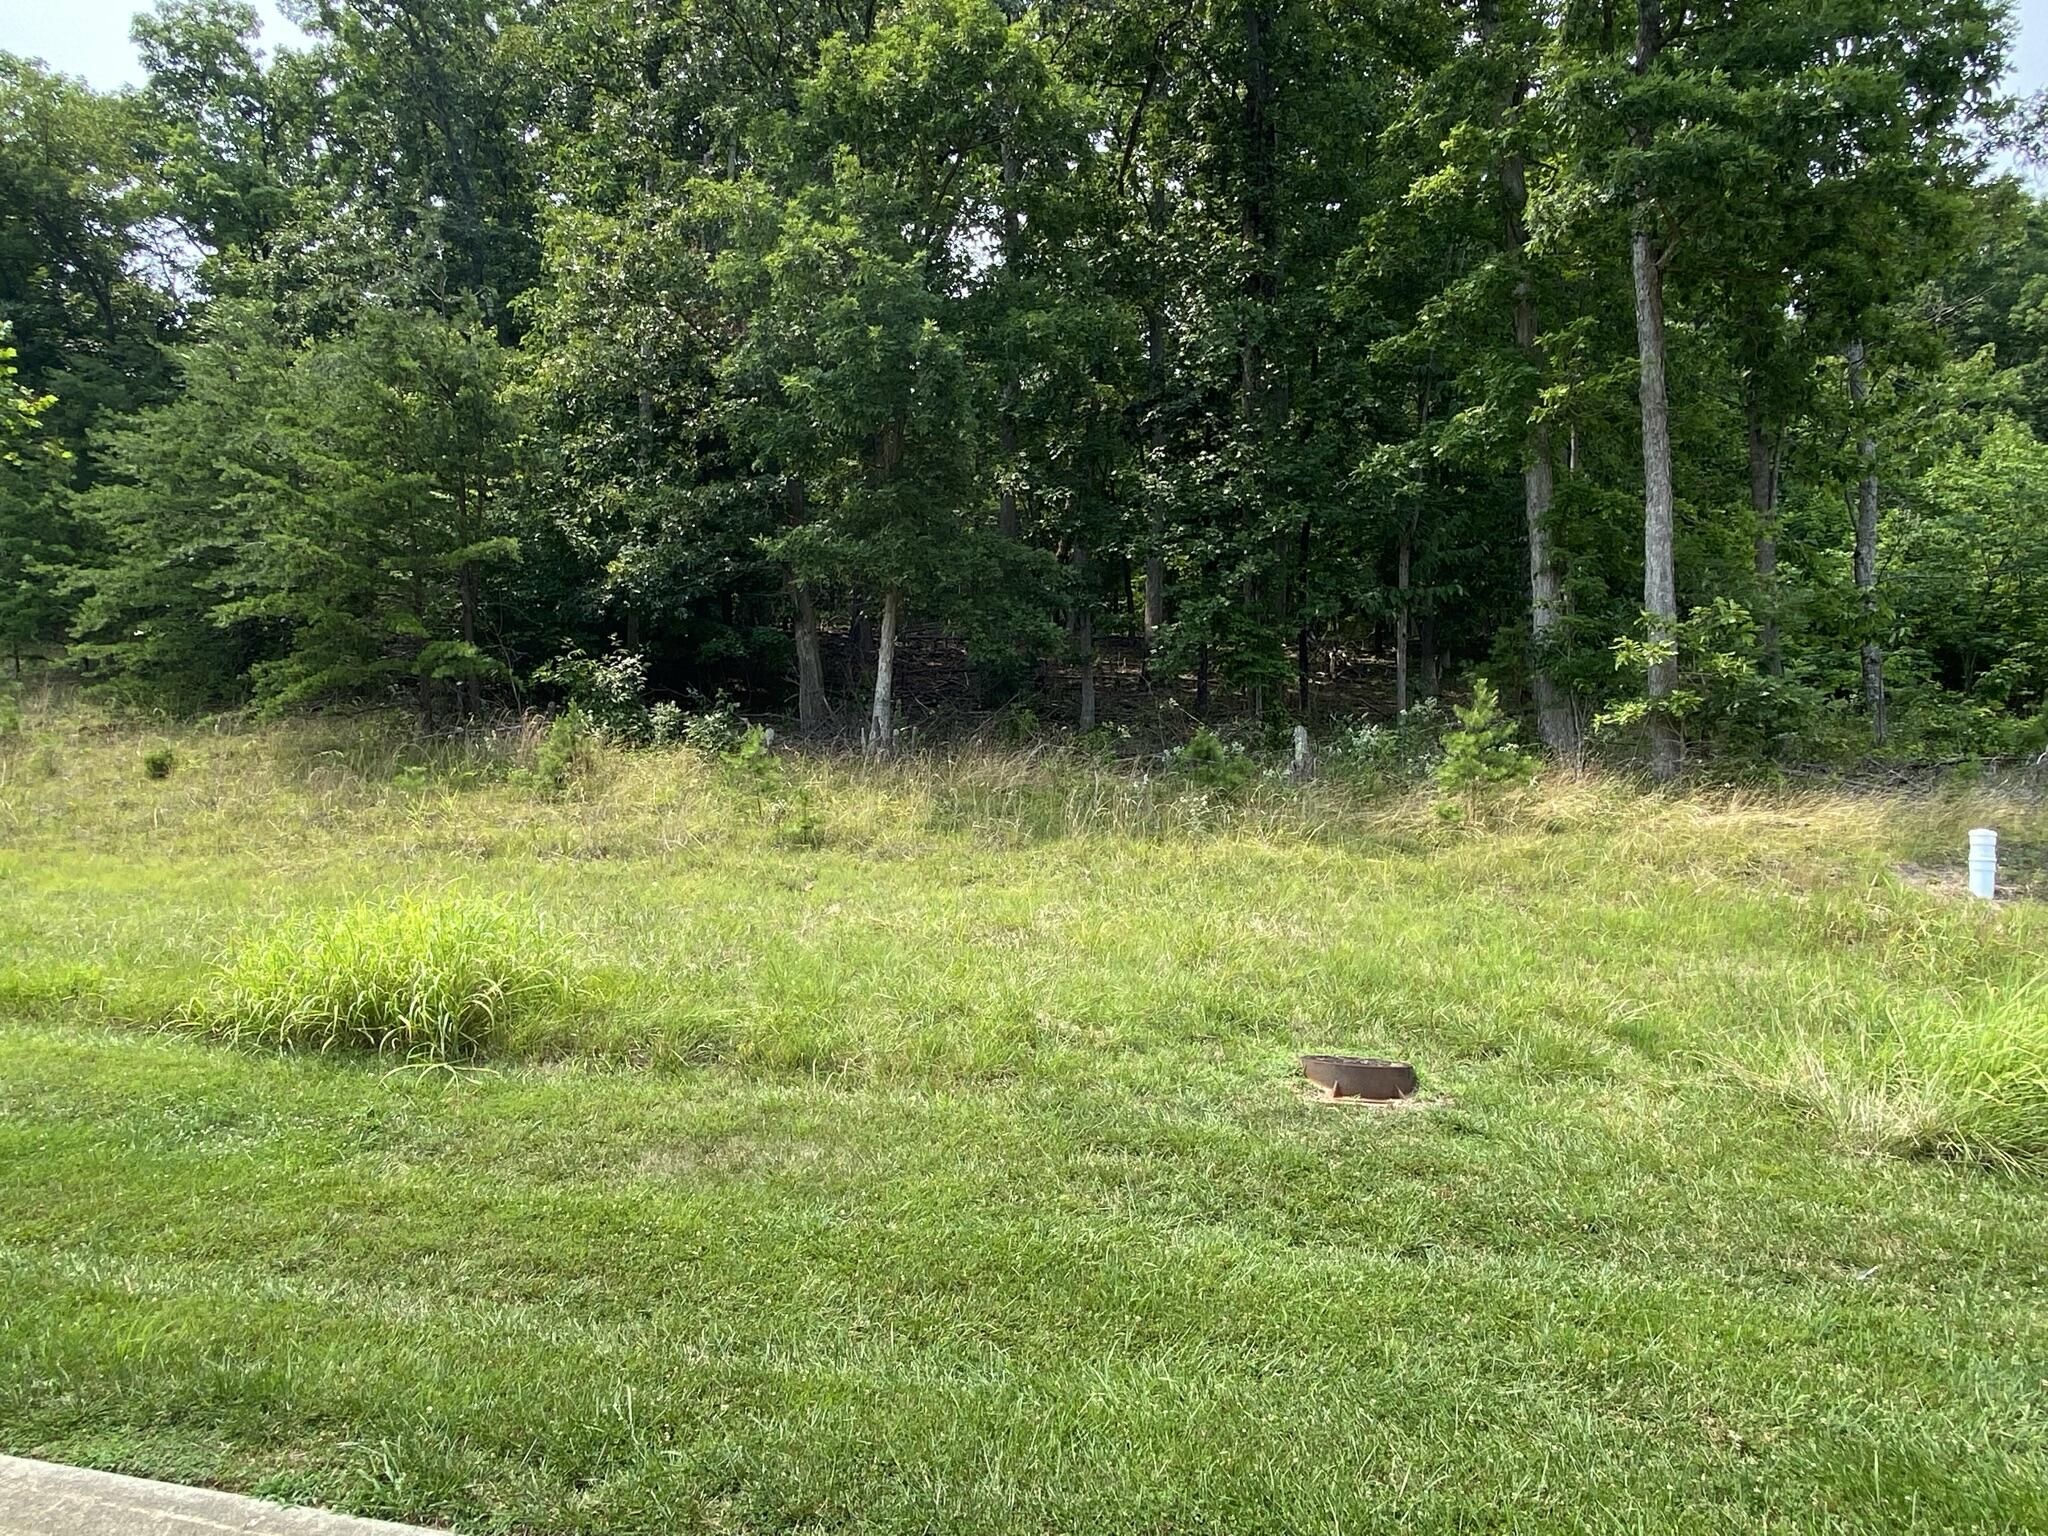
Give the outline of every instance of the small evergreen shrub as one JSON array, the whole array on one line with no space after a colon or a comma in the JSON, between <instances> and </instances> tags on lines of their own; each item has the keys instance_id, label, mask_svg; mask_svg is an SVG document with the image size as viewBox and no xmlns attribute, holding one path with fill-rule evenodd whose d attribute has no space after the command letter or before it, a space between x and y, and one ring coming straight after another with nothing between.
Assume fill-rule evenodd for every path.
<instances>
[{"instance_id":1,"label":"small evergreen shrub","mask_svg":"<svg viewBox=\"0 0 2048 1536\"><path fill-rule=\"evenodd\" d=\"M1033 744L1041 734L1041 722L1035 711L1027 707L1018 707L1006 711L998 717L996 724L996 736L1000 745L1013 750L1027 747Z\"/></svg>"},{"instance_id":2,"label":"small evergreen shrub","mask_svg":"<svg viewBox=\"0 0 2048 1536\"><path fill-rule=\"evenodd\" d=\"M574 987L558 948L535 919L500 904L446 897L408 896L390 904L366 903L281 924L246 945L221 964L210 987L190 1003L177 1022L217 1040L281 1051L362 1050L430 1064L466 1061L482 1054L516 1024L563 1010L573 1001Z\"/></svg>"},{"instance_id":3,"label":"small evergreen shrub","mask_svg":"<svg viewBox=\"0 0 2048 1536\"><path fill-rule=\"evenodd\" d=\"M588 717L579 706L572 704L553 719L537 750L534 767L526 778L544 793L558 796L567 793L578 777L588 771L594 756L594 732Z\"/></svg>"},{"instance_id":4,"label":"small evergreen shrub","mask_svg":"<svg viewBox=\"0 0 2048 1536\"><path fill-rule=\"evenodd\" d=\"M1128 745L1130 733L1127 727L1102 721L1088 730L1076 734L1072 739L1072 748L1079 756L1096 763L1107 765L1116 762Z\"/></svg>"},{"instance_id":5,"label":"small evergreen shrub","mask_svg":"<svg viewBox=\"0 0 2048 1536\"><path fill-rule=\"evenodd\" d=\"M1455 711L1459 725L1444 737L1444 756L1435 773L1441 796L1440 807L1448 813L1471 808L1474 802L1510 784L1525 783L1536 773L1536 760L1514 744L1515 724L1501 712L1497 691L1483 676L1475 681L1472 703Z\"/></svg>"},{"instance_id":6,"label":"small evergreen shrub","mask_svg":"<svg viewBox=\"0 0 2048 1536\"><path fill-rule=\"evenodd\" d=\"M1214 731L1205 726L1196 731L1187 743L1168 755L1168 771L1177 779L1191 786L1228 793L1242 789L1256 774L1256 765L1241 747L1225 744Z\"/></svg>"},{"instance_id":7,"label":"small evergreen shrub","mask_svg":"<svg viewBox=\"0 0 2048 1536\"><path fill-rule=\"evenodd\" d=\"M773 749L774 733L758 725L749 727L735 747L720 759L731 779L760 804L778 840L807 846L817 842L819 822L809 784L793 783Z\"/></svg>"},{"instance_id":8,"label":"small evergreen shrub","mask_svg":"<svg viewBox=\"0 0 2048 1536\"><path fill-rule=\"evenodd\" d=\"M156 781L166 780L171 776L175 768L177 760L175 751L166 745L145 751L142 760L142 766L146 778Z\"/></svg>"}]
</instances>

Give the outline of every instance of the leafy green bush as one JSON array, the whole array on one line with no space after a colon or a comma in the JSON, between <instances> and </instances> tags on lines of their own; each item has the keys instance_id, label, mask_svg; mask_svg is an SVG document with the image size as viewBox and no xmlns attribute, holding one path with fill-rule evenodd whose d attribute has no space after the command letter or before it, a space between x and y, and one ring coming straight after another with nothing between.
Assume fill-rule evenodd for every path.
<instances>
[{"instance_id":1,"label":"leafy green bush","mask_svg":"<svg viewBox=\"0 0 2048 1536\"><path fill-rule=\"evenodd\" d=\"M774 733L758 725L749 727L734 748L723 755L721 760L730 778L762 806L778 840L805 846L817 842L819 822L810 785L792 781L773 749Z\"/></svg>"},{"instance_id":2,"label":"leafy green bush","mask_svg":"<svg viewBox=\"0 0 2048 1536\"><path fill-rule=\"evenodd\" d=\"M1436 772L1437 785L1447 804L1461 800L1469 807L1474 800L1509 784L1525 783L1534 775L1537 760L1514 744L1515 724L1500 711L1498 693L1486 678L1475 679L1471 704L1455 710L1459 725L1444 737L1444 757Z\"/></svg>"},{"instance_id":3,"label":"leafy green bush","mask_svg":"<svg viewBox=\"0 0 2048 1536\"><path fill-rule=\"evenodd\" d=\"M650 741L657 746L670 745L680 740L686 718L681 706L672 700L664 700L650 706L647 713L647 722Z\"/></svg>"},{"instance_id":4,"label":"leafy green bush","mask_svg":"<svg viewBox=\"0 0 2048 1536\"><path fill-rule=\"evenodd\" d=\"M1326 773L1360 782L1371 788L1401 787L1417 783L1434 773L1443 755L1442 737L1450 719L1440 700L1433 697L1418 701L1389 721L1355 721L1337 729L1321 747L1320 757Z\"/></svg>"},{"instance_id":5,"label":"leafy green bush","mask_svg":"<svg viewBox=\"0 0 2048 1536\"><path fill-rule=\"evenodd\" d=\"M647 660L635 652L619 651L597 659L574 647L534 670L534 682L559 689L573 709L579 710L590 732L625 745L644 745L652 739L651 713L644 699Z\"/></svg>"},{"instance_id":6,"label":"leafy green bush","mask_svg":"<svg viewBox=\"0 0 2048 1536\"><path fill-rule=\"evenodd\" d=\"M146 778L159 781L168 779L174 770L177 760L175 751L167 746L161 746L144 752L142 766Z\"/></svg>"},{"instance_id":7,"label":"leafy green bush","mask_svg":"<svg viewBox=\"0 0 2048 1536\"><path fill-rule=\"evenodd\" d=\"M1170 753L1167 760L1168 771L1176 778L1192 786L1229 793L1243 788L1256 773L1256 765L1241 747L1226 744L1207 726L1197 730L1187 743Z\"/></svg>"},{"instance_id":8,"label":"leafy green bush","mask_svg":"<svg viewBox=\"0 0 2048 1536\"><path fill-rule=\"evenodd\" d=\"M1693 609L1676 627L1672 641L1650 640L1648 616L1639 621L1639 634L1614 641L1615 666L1635 691L1594 716L1595 733L1612 734L1638 727L1656 711L1677 721L1689 744L1725 765L1762 762L1788 755L1826 760L1846 755L1852 744L1841 735L1840 703L1825 690L1790 673L1774 676L1768 668L1756 619L1743 604L1725 597ZM1672 694L1655 706L1641 689L1650 664L1676 657L1679 677Z\"/></svg>"},{"instance_id":9,"label":"leafy green bush","mask_svg":"<svg viewBox=\"0 0 2048 1536\"><path fill-rule=\"evenodd\" d=\"M557 948L535 919L498 903L409 895L389 905L365 903L284 923L249 943L221 965L211 986L188 1005L178 1022L222 1041L277 1050L364 1050L432 1064L477 1058L519 1021L560 1011L573 1001L574 985Z\"/></svg>"},{"instance_id":10,"label":"leafy green bush","mask_svg":"<svg viewBox=\"0 0 2048 1536\"><path fill-rule=\"evenodd\" d=\"M749 729L735 704L721 696L706 710L683 715L676 737L692 749L714 757L723 757L738 750Z\"/></svg>"}]
</instances>

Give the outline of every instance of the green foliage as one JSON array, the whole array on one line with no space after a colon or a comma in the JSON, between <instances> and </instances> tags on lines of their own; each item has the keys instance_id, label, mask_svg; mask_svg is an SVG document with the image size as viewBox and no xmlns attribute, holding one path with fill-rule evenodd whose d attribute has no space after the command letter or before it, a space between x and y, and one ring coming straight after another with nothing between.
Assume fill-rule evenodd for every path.
<instances>
[{"instance_id":1,"label":"green foliage","mask_svg":"<svg viewBox=\"0 0 2048 1536\"><path fill-rule=\"evenodd\" d=\"M996 736L999 744L1012 749L1027 747L1039 738L1042 728L1037 712L1027 707L1005 709L996 719Z\"/></svg>"},{"instance_id":2,"label":"green foliage","mask_svg":"<svg viewBox=\"0 0 2048 1536\"><path fill-rule=\"evenodd\" d=\"M1478 677L1473 682L1471 703L1455 709L1458 725L1443 736L1443 758L1435 772L1437 788L1447 802L1461 801L1468 807L1503 787L1528 782L1536 770L1536 759L1515 744L1516 724L1501 712L1497 691L1486 677Z\"/></svg>"},{"instance_id":3,"label":"green foliage","mask_svg":"<svg viewBox=\"0 0 2048 1536\"><path fill-rule=\"evenodd\" d=\"M1798 757L2018 751L2048 708L2041 538L2048 225L2036 198L1985 173L1984 148L2019 124L1995 98L2011 23L1992 0L1913 0L1879 27L1861 0L1641 12L1647 29L1521 0L1384 16L1286 1L1165 17L1144 3L630 6L620 0L316 4L307 45L270 55L240 0L180 0L136 20L144 81L106 96L20 60L0 60L0 313L20 354L0 388L0 643L65 659L98 690L175 712L406 698L429 730L512 703L531 676L617 744L688 738L678 709L651 710L646 691L757 699L823 652L845 658L802 711L857 719L880 614L966 653L956 698L1052 721L1076 664L1142 640L1142 669L1097 668L1278 753L1405 639L1418 692L1481 661L1558 749L1576 753L1579 721L1672 727L1734 772ZM1664 287L1678 590L1693 611L1669 652L1632 638L1646 558L1632 251L1639 236ZM1355 776L1406 782L1417 753L1378 739L1347 752ZM1618 635L1627 667L1681 670L1656 712L1604 664ZM1842 512L1867 470L1881 479L1879 549ZM1865 648L1895 693L1889 741L1861 697Z\"/></svg>"},{"instance_id":4,"label":"green foliage","mask_svg":"<svg viewBox=\"0 0 2048 1536\"><path fill-rule=\"evenodd\" d=\"M1326 771L1356 781L1370 790L1407 788L1432 776L1443 759L1443 737L1449 721L1441 700L1432 696L1417 702L1388 721L1359 720L1337 728L1321 746L1320 757Z\"/></svg>"},{"instance_id":5,"label":"green foliage","mask_svg":"<svg viewBox=\"0 0 2048 1536\"><path fill-rule=\"evenodd\" d=\"M774 733L760 725L749 726L734 744L719 755L727 779L757 804L780 841L801 847L817 842L821 825L811 785L794 779L774 750Z\"/></svg>"},{"instance_id":6,"label":"green foliage","mask_svg":"<svg viewBox=\"0 0 2048 1536\"><path fill-rule=\"evenodd\" d=\"M1693 747L1728 764L1758 763L1780 756L1831 761L1846 754L1826 694L1795 675L1774 675L1767 670L1756 621L1746 606L1726 597L1693 611L1676 627L1671 641L1647 639L1646 632L1618 638L1613 645L1617 673L1640 676L1653 658L1676 656L1679 683L1659 706L1639 692L1618 700L1594 719L1597 732L1618 733L1640 726L1655 710L1676 721Z\"/></svg>"},{"instance_id":7,"label":"green foliage","mask_svg":"<svg viewBox=\"0 0 2048 1536\"><path fill-rule=\"evenodd\" d=\"M591 729L618 743L639 746L658 740L655 725L645 698L647 660L641 655L620 650L602 658L591 657L575 647L534 669L533 682L560 691Z\"/></svg>"},{"instance_id":8,"label":"green foliage","mask_svg":"<svg viewBox=\"0 0 2048 1536\"><path fill-rule=\"evenodd\" d=\"M159 781L168 779L176 768L177 756L175 750L167 746L159 746L147 750L142 757L143 772L147 779Z\"/></svg>"},{"instance_id":9,"label":"green foliage","mask_svg":"<svg viewBox=\"0 0 2048 1536\"><path fill-rule=\"evenodd\" d=\"M1173 778L1191 787L1231 794L1241 791L1257 774L1257 765L1241 746L1224 742L1213 730L1205 726L1198 729L1188 741L1167 755L1167 770Z\"/></svg>"},{"instance_id":10,"label":"green foliage","mask_svg":"<svg viewBox=\"0 0 2048 1536\"><path fill-rule=\"evenodd\" d=\"M535 780L546 792L559 795L567 792L578 778L587 772L592 760L594 731L579 707L573 704L554 717L537 751L534 770Z\"/></svg>"},{"instance_id":11,"label":"green foliage","mask_svg":"<svg viewBox=\"0 0 2048 1536\"><path fill-rule=\"evenodd\" d=\"M716 758L727 757L741 750L751 730L742 717L736 704L722 697L707 708L682 715L675 737L692 750Z\"/></svg>"},{"instance_id":12,"label":"green foliage","mask_svg":"<svg viewBox=\"0 0 2048 1536\"><path fill-rule=\"evenodd\" d=\"M179 1025L233 1044L278 1051L360 1050L398 1057L409 1063L448 1064L475 1061L528 1021L560 1014L576 997L573 973L558 943L532 914L502 902L456 896L410 894L400 898L288 919L223 960L212 983L177 1016Z\"/></svg>"}]
</instances>

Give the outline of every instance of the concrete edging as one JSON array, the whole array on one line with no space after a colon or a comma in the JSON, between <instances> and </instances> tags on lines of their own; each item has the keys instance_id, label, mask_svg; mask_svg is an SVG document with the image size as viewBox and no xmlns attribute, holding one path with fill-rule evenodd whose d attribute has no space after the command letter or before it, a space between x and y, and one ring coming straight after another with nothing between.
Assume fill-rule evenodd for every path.
<instances>
[{"instance_id":1,"label":"concrete edging","mask_svg":"<svg viewBox=\"0 0 2048 1536\"><path fill-rule=\"evenodd\" d=\"M448 1536L447 1532L284 1505L234 1494L0 1455L0 1536L214 1536L220 1532L238 1536Z\"/></svg>"}]
</instances>

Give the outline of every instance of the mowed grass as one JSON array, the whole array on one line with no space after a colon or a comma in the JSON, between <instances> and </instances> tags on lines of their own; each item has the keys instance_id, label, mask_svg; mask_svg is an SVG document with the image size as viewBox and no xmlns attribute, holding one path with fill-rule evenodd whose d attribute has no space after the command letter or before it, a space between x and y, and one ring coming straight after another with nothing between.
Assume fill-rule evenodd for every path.
<instances>
[{"instance_id":1,"label":"mowed grass","mask_svg":"<svg viewBox=\"0 0 2048 1536\"><path fill-rule=\"evenodd\" d=\"M562 800L505 780L501 747L419 751L372 722L147 734L78 717L38 716L0 764L0 1449L487 1532L2013 1531L2048 1528L2048 1197L2040 1160L2042 909L2023 900L1988 909L1896 871L1958 861L1968 825L1998 824L2019 867L2048 845L2048 819L2016 801L1706 794L1653 799L1605 781L1547 783L1470 829L1442 825L1421 797L1367 801L1338 784L1262 786L1237 805L1051 760L916 761L890 770L791 761L779 792L685 752L609 755ZM473 1050L438 1068L403 1050L279 1051L201 1037L202 1001L282 966L276 933L334 941L346 913L503 912L546 975L574 974L545 1007L494 1012ZM1322 1106L1298 1092L1292 1055L1309 1047L1399 1054L1418 1063L1428 1102L1392 1112ZM141 753L168 740L177 768L149 781Z\"/></svg>"}]
</instances>

